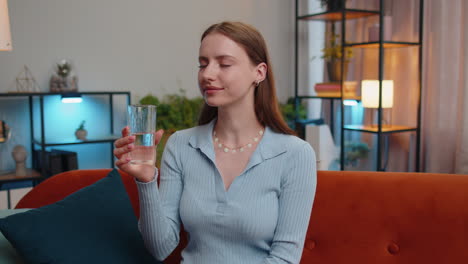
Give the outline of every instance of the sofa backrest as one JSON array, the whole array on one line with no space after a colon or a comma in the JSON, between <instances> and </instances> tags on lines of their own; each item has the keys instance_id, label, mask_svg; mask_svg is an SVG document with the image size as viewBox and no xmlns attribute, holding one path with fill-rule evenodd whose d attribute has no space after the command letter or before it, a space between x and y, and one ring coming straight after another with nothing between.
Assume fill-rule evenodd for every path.
<instances>
[{"instance_id":1,"label":"sofa backrest","mask_svg":"<svg viewBox=\"0 0 468 264\"><path fill-rule=\"evenodd\" d=\"M302 259L302 263L426 263L468 263L468 175L412 173L338 171L319 171L318 177L317 191Z\"/></svg>"},{"instance_id":2,"label":"sofa backrest","mask_svg":"<svg viewBox=\"0 0 468 264\"><path fill-rule=\"evenodd\" d=\"M301 263L423 263L427 264L438 263L468 263L468 205L468 175L415 173L367 172L343 171L319 171L317 189L311 218L308 229ZM100 170L81 170L65 172L52 177L38 185L22 198L15 208L35 208L59 201L68 195L106 176L110 169ZM122 172L122 178L137 216L139 215L138 196L135 183L132 177ZM183 232L180 245L164 263L180 263L180 253L187 241Z\"/></svg>"}]
</instances>

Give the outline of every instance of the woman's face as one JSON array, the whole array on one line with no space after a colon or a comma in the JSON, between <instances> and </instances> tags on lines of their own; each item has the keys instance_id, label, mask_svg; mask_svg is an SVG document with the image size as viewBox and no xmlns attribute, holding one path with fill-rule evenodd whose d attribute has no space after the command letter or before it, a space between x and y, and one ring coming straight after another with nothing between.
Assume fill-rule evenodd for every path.
<instances>
[{"instance_id":1,"label":"woman's face","mask_svg":"<svg viewBox=\"0 0 468 264\"><path fill-rule=\"evenodd\" d=\"M245 103L245 100L249 100L253 103L254 90L256 81L261 80L261 69L259 73L260 64L257 66L253 65L244 49L234 41L224 35L217 33L211 33L204 38L201 44L199 52L199 67L198 80L200 90L208 105L218 107Z\"/></svg>"}]
</instances>

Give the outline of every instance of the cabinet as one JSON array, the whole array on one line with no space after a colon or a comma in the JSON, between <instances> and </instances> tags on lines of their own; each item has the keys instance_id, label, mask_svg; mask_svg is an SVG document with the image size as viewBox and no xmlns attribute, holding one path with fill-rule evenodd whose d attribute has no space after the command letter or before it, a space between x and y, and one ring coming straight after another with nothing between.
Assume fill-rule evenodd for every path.
<instances>
[{"instance_id":1,"label":"cabinet","mask_svg":"<svg viewBox=\"0 0 468 264\"><path fill-rule=\"evenodd\" d=\"M296 126L301 127L311 123L326 123L330 127L331 133L339 153L336 169L345 170L400 171L419 171L421 131L421 100L422 86L421 82L423 26L423 0L363 0L357 1L334 0L325 1L311 0L307 1L295 0L295 99L296 109L303 103L310 107L309 114L315 115L313 119L303 120L296 118ZM334 51L345 55L333 60L325 58L321 60L324 51L331 52L331 41L335 41ZM317 87L321 89L331 83L339 89L334 93L316 93ZM349 84L357 90L349 92L346 88ZM369 91L374 91L374 99L369 99ZM321 2L328 2L329 6L320 6ZM335 74L329 72L334 68Z\"/></svg>"},{"instance_id":2,"label":"cabinet","mask_svg":"<svg viewBox=\"0 0 468 264\"><path fill-rule=\"evenodd\" d=\"M80 155L84 160L85 165L79 164L80 169L105 168L114 168L113 147L113 142L120 137L120 130L125 124L125 116L126 106L130 103L131 97L130 92L82 92L73 94L82 98L83 103L67 104L60 102L64 94L56 93L0 93L0 118L12 127L12 144L21 144L28 148L29 156L26 166L41 169L37 170L29 170L32 175L40 174L43 179L46 175L44 170L45 152L53 148L78 152L78 159L80 164ZM87 125L88 135L87 140L77 140L74 134L75 130L84 119ZM11 157L8 151L1 151L6 156ZM104 148L108 149L104 152L98 148ZM37 151L40 155L33 155Z\"/></svg>"}]
</instances>

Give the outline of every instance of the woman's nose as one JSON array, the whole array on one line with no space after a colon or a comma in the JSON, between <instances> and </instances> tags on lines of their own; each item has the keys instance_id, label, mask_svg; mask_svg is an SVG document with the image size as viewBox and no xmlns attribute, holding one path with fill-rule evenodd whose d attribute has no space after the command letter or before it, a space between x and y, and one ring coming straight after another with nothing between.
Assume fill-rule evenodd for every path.
<instances>
[{"instance_id":1,"label":"woman's nose","mask_svg":"<svg viewBox=\"0 0 468 264\"><path fill-rule=\"evenodd\" d=\"M201 73L203 79L208 80L214 80L216 76L216 69L213 64L209 64L204 68L203 69Z\"/></svg>"}]
</instances>

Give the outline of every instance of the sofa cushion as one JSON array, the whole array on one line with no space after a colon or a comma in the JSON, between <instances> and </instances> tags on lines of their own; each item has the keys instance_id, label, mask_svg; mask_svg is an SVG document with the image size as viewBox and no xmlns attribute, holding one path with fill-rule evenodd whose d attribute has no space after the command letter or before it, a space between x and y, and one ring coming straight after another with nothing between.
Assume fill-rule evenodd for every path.
<instances>
[{"instance_id":1,"label":"sofa cushion","mask_svg":"<svg viewBox=\"0 0 468 264\"><path fill-rule=\"evenodd\" d=\"M0 263L11 263L20 264L25 263L22 258L21 258L8 240L0 233ZM28 211L30 209L3 209L5 210L0 210L0 219L17 213L20 213Z\"/></svg>"},{"instance_id":2,"label":"sofa cushion","mask_svg":"<svg viewBox=\"0 0 468 264\"><path fill-rule=\"evenodd\" d=\"M137 220L119 174L116 170L112 170L108 176L68 196L62 200L46 206L9 216L0 220L0 229L6 237L28 263L157 263L146 249L137 226Z\"/></svg>"}]
</instances>

